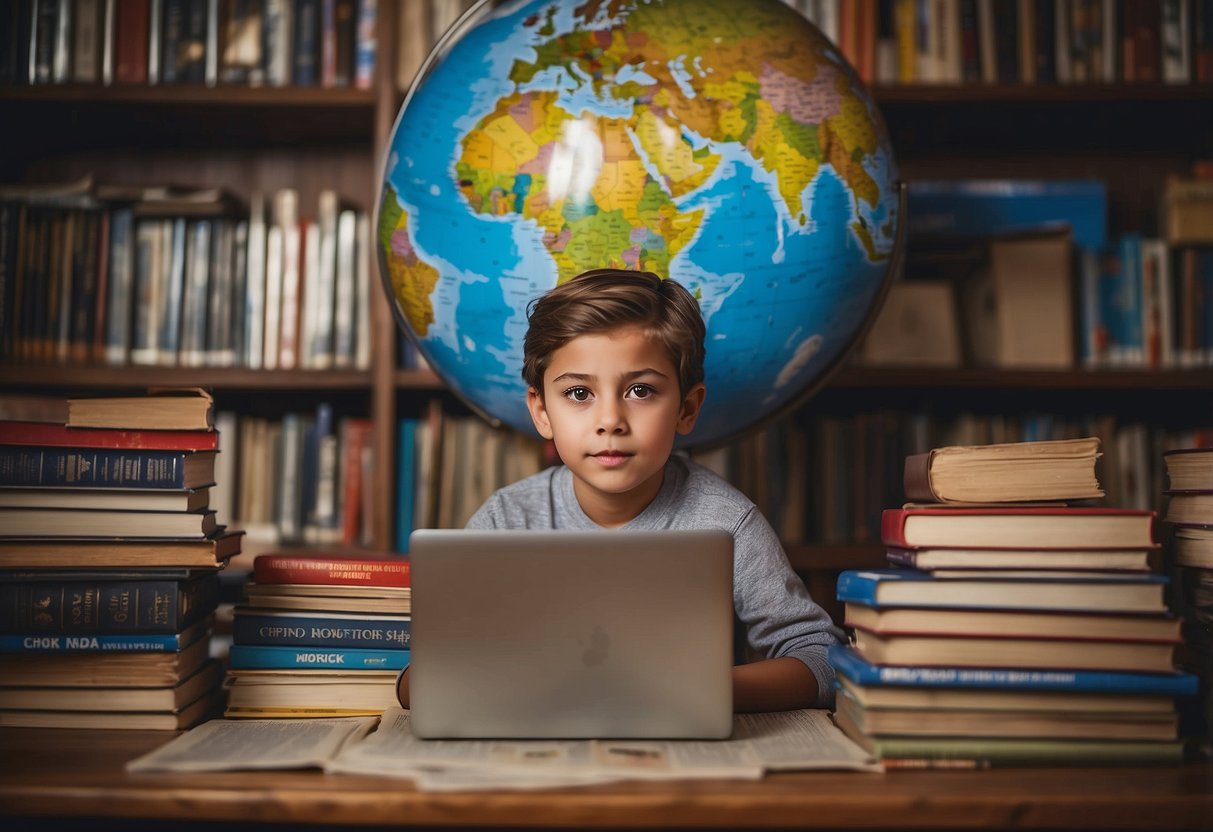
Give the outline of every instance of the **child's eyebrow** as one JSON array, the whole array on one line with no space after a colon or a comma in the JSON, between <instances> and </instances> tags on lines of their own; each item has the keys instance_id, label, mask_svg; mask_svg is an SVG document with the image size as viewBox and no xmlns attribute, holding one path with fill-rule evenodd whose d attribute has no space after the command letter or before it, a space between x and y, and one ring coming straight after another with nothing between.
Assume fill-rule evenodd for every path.
<instances>
[{"instance_id":1,"label":"child's eyebrow","mask_svg":"<svg viewBox=\"0 0 1213 832\"><path fill-rule=\"evenodd\" d=\"M574 382L589 383L597 380L596 375L572 372L566 372L552 379L552 383L563 382ZM621 378L626 381L631 381L641 377L654 376L664 379L669 377L666 374L654 368L645 368L624 373Z\"/></svg>"}]
</instances>

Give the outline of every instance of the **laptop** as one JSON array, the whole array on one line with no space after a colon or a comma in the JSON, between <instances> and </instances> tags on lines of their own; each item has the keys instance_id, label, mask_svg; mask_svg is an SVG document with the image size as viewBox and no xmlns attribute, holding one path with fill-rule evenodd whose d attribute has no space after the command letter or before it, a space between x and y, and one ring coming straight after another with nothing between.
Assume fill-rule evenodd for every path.
<instances>
[{"instance_id":1,"label":"laptop","mask_svg":"<svg viewBox=\"0 0 1213 832\"><path fill-rule=\"evenodd\" d=\"M410 537L412 596L410 695L412 731L420 738L634 738L722 739L732 732L732 537L726 531L529 531L417 530Z\"/></svg>"}]
</instances>

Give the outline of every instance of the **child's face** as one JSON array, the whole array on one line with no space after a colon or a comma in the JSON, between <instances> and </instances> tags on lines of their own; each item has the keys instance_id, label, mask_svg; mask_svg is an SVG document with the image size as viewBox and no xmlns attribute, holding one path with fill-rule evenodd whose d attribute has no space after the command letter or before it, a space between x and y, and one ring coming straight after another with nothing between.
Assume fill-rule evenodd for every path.
<instances>
[{"instance_id":1,"label":"child's face","mask_svg":"<svg viewBox=\"0 0 1213 832\"><path fill-rule=\"evenodd\" d=\"M582 508L599 525L620 525L640 513L656 495L662 484L663 468L671 453L676 434L687 434L693 427L705 395L704 384L696 385L685 397L680 394L676 367L662 346L637 328L627 328L607 333L578 336L554 353L544 374L543 397L533 388L528 391L528 406L539 434L553 440L560 456L573 473L575 491Z\"/></svg>"}]
</instances>

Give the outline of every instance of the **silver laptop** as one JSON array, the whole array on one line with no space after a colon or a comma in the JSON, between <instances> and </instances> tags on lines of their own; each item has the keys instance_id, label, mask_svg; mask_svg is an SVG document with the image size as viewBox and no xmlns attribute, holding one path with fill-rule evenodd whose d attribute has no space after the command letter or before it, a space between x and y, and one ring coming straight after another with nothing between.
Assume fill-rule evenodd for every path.
<instances>
[{"instance_id":1,"label":"silver laptop","mask_svg":"<svg viewBox=\"0 0 1213 832\"><path fill-rule=\"evenodd\" d=\"M602 532L418 530L410 538L412 609L410 695L412 731L421 738L727 738L732 730L732 537L725 531Z\"/></svg>"}]
</instances>

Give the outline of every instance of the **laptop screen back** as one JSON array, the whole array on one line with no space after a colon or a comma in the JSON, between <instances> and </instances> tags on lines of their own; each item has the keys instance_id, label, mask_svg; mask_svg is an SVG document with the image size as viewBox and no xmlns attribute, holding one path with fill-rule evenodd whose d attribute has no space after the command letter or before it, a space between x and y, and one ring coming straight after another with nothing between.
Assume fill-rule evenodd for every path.
<instances>
[{"instance_id":1,"label":"laptop screen back","mask_svg":"<svg viewBox=\"0 0 1213 832\"><path fill-rule=\"evenodd\" d=\"M725 531L602 532L419 530L411 535L410 552L413 599L410 678L411 725L415 734L424 738L724 738L732 729L732 537Z\"/></svg>"}]
</instances>

